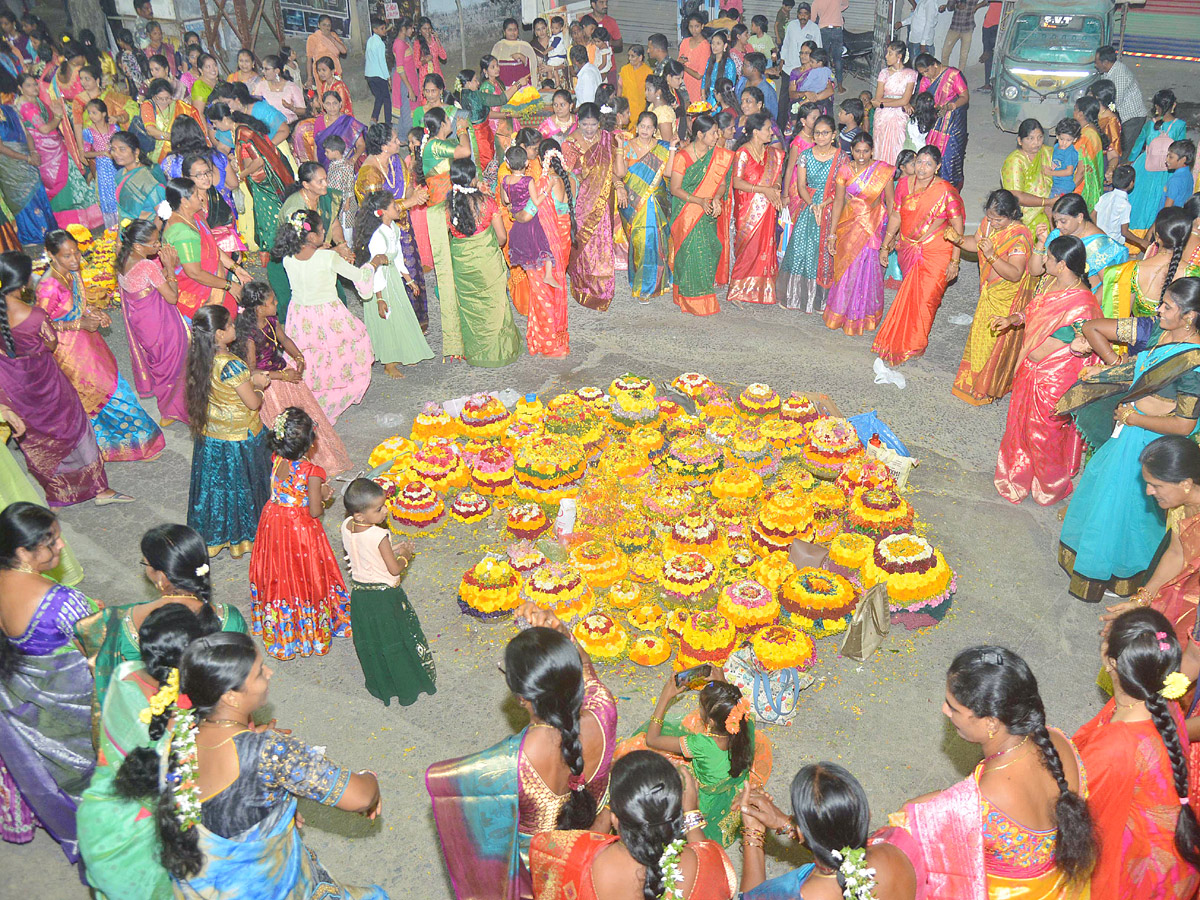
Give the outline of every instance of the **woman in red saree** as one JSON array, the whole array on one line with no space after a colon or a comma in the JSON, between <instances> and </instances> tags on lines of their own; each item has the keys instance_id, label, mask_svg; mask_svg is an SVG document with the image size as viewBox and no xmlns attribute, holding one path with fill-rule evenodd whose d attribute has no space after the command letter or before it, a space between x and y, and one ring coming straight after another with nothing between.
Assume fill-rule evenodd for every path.
<instances>
[{"instance_id":1,"label":"woman in red saree","mask_svg":"<svg viewBox=\"0 0 1200 900\"><path fill-rule=\"evenodd\" d=\"M676 770L667 759L649 750L633 751L615 763L612 770L610 809L600 815L606 826L619 828L618 835L593 831L547 831L534 835L530 849L530 867L534 896L541 900L640 900L648 887L655 895L686 900L727 900L737 893L737 875L719 842L705 840L698 813L688 812L697 808L698 787L687 769ZM665 880L664 861L683 875L679 881ZM662 825L670 824L669 834Z\"/></svg>"},{"instance_id":2,"label":"woman in red saree","mask_svg":"<svg viewBox=\"0 0 1200 900\"><path fill-rule=\"evenodd\" d=\"M1200 885L1200 825L1189 802L1190 744L1175 692L1165 686L1180 672L1182 653L1165 616L1153 609L1125 611L1112 622L1101 659L1113 682L1113 696L1093 719L1079 729L1074 738L1090 778L1088 805L1102 851L1091 877L1091 900L1123 900L1127 898L1194 898ZM1192 445L1180 459L1190 457L1191 469L1200 470L1200 450L1186 438L1175 436L1158 439Z\"/></svg>"},{"instance_id":3,"label":"woman in red saree","mask_svg":"<svg viewBox=\"0 0 1200 900\"><path fill-rule=\"evenodd\" d=\"M947 224L960 234L963 228L964 209L961 197L952 185L936 176L942 160L937 147L927 146L917 152L914 177L901 179L896 190L896 214L889 222L887 234L879 255L881 267L887 265L889 252L896 248L903 277L903 283L879 328L872 348L885 364L894 366L924 354L935 315L941 303L949 280L957 277L959 268L959 250L943 238Z\"/></svg>"},{"instance_id":4,"label":"woman in red saree","mask_svg":"<svg viewBox=\"0 0 1200 900\"><path fill-rule=\"evenodd\" d=\"M577 231L574 252L568 269L572 295L578 304L600 311L606 311L613 298L615 287L615 268L613 220L615 214L614 199L622 206L629 204L624 183L625 165L617 137L611 132L600 129L599 109L595 103L584 103L577 112L577 129L563 141L562 152L566 168L576 175L579 185L576 206Z\"/></svg>"},{"instance_id":5,"label":"woman in red saree","mask_svg":"<svg viewBox=\"0 0 1200 900\"><path fill-rule=\"evenodd\" d=\"M727 300L769 304L775 303L775 285L778 269L776 223L782 206L780 179L785 159L782 150L768 145L774 136L772 120L766 112L751 114L746 120L744 142L736 151L732 175L734 231L734 261Z\"/></svg>"},{"instance_id":6,"label":"woman in red saree","mask_svg":"<svg viewBox=\"0 0 1200 900\"><path fill-rule=\"evenodd\" d=\"M1000 333L1023 325L1025 333L993 482L1001 496L1016 504L1031 494L1037 503L1048 506L1069 496L1073 489L1072 478L1078 470L1082 459L1082 443L1071 417L1055 413L1058 400L1075 383L1089 358L1073 353L1074 326L1100 315L1099 308L1086 282L1086 252L1079 238L1061 236L1051 243L1046 259L1047 272L1055 279L1049 290L1035 297L1024 312L992 317L992 331Z\"/></svg>"}]
</instances>

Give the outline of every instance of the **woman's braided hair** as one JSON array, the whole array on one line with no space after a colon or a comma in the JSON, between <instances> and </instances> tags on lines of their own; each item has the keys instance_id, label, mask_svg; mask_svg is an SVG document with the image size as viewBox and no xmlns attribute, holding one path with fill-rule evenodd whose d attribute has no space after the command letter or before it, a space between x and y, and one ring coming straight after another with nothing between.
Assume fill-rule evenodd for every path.
<instances>
[{"instance_id":1,"label":"woman's braided hair","mask_svg":"<svg viewBox=\"0 0 1200 900\"><path fill-rule=\"evenodd\" d=\"M679 775L666 759L653 751L637 750L625 755L613 765L611 775L611 808L620 828L620 839L634 860L645 868L643 891L644 900L658 900L667 892L661 862L665 848L674 841L684 838L682 811L682 785Z\"/></svg>"},{"instance_id":2,"label":"woman's braided hair","mask_svg":"<svg viewBox=\"0 0 1200 900\"><path fill-rule=\"evenodd\" d=\"M5 354L9 357L16 357L16 350L7 308L7 299L9 295L22 291L28 286L32 275L32 260L21 251L9 251L0 254L0 339Z\"/></svg>"},{"instance_id":3,"label":"woman's braided hair","mask_svg":"<svg viewBox=\"0 0 1200 900\"><path fill-rule=\"evenodd\" d=\"M558 819L558 829L588 828L596 815L595 800L583 785L584 759L580 733L580 718L584 694L584 684L581 658L571 640L556 630L534 626L522 632L508 642L505 652L505 670L507 685L514 694L530 703L536 717L559 732L561 740L560 753L570 776L571 794Z\"/></svg>"},{"instance_id":4,"label":"woman's braided hair","mask_svg":"<svg viewBox=\"0 0 1200 900\"><path fill-rule=\"evenodd\" d=\"M1173 280L1181 261L1185 246L1192 233L1193 218L1183 207L1168 207L1161 210L1155 218L1154 231L1157 241L1162 249L1171 251L1171 258L1163 282L1159 297L1160 302Z\"/></svg>"},{"instance_id":5,"label":"woman's braided hair","mask_svg":"<svg viewBox=\"0 0 1200 900\"><path fill-rule=\"evenodd\" d=\"M1135 700L1144 701L1167 752L1175 791L1181 802L1175 828L1175 845L1180 855L1193 866L1200 866L1200 825L1187 799L1189 795L1189 774L1188 759L1181 742L1174 708L1160 693L1167 676L1179 670L1182 654L1172 626L1163 614L1150 608L1128 610L1114 620L1108 637L1107 656L1115 665L1115 675L1121 690Z\"/></svg>"},{"instance_id":6,"label":"woman's braided hair","mask_svg":"<svg viewBox=\"0 0 1200 900\"><path fill-rule=\"evenodd\" d=\"M565 166L561 157L561 150L559 142L553 138L547 138L538 143L537 152L544 166L548 166L553 173L559 178L563 185L569 210L571 242L575 243L577 226L575 212L575 202L570 175ZM559 151L551 155L547 160L547 154L551 151Z\"/></svg>"},{"instance_id":7,"label":"woman's braided hair","mask_svg":"<svg viewBox=\"0 0 1200 900\"><path fill-rule=\"evenodd\" d=\"M1084 799L1069 786L1060 757L1046 726L1044 707L1033 672L1020 656L1002 647L978 646L961 651L952 662L947 677L948 689L955 699L977 717L994 719L1004 725L1012 736L1028 735L1040 751L1043 763L1058 785L1059 795L1055 805L1056 829L1055 864L1073 883L1089 877L1097 858L1098 848L1090 813Z\"/></svg>"}]
</instances>

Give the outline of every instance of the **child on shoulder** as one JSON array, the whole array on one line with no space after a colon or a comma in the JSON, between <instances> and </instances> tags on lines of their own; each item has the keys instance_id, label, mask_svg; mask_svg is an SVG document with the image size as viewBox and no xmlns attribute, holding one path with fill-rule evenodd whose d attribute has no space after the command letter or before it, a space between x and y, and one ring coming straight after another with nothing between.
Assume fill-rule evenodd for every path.
<instances>
[{"instance_id":1,"label":"child on shoulder","mask_svg":"<svg viewBox=\"0 0 1200 900\"><path fill-rule=\"evenodd\" d=\"M410 545L393 543L385 524L388 519L384 490L371 479L357 478L349 485L343 497L347 515L341 526L341 535L351 574L351 609L354 643L368 692L388 706L394 696L403 706L412 705L423 693L436 694L436 673L433 657L417 616L400 583L413 558L414 550Z\"/></svg>"},{"instance_id":2,"label":"child on shoulder","mask_svg":"<svg viewBox=\"0 0 1200 900\"><path fill-rule=\"evenodd\" d=\"M308 459L318 437L313 419L299 407L287 407L275 418L266 440L272 453L271 496L262 513L255 538L258 549L252 555L249 574L252 603L252 632L261 637L268 656L285 661L299 656L326 655L334 637L350 636L349 599L342 575L320 519L333 500L326 471Z\"/></svg>"}]
</instances>

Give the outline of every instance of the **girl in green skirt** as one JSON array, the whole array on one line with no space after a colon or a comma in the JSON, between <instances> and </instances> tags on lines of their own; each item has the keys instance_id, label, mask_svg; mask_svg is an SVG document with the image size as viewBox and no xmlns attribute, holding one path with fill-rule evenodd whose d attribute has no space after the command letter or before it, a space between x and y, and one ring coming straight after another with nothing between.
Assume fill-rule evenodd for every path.
<instances>
[{"instance_id":1,"label":"girl in green skirt","mask_svg":"<svg viewBox=\"0 0 1200 900\"><path fill-rule=\"evenodd\" d=\"M436 676L433 658L416 613L399 583L415 552L411 546L395 546L384 524L388 517L383 489L371 479L357 478L349 485L343 498L348 517L342 522L341 533L351 572L351 617L353 640L369 693L389 705L392 697L396 697L401 705L411 705L424 693L436 693Z\"/></svg>"}]
</instances>

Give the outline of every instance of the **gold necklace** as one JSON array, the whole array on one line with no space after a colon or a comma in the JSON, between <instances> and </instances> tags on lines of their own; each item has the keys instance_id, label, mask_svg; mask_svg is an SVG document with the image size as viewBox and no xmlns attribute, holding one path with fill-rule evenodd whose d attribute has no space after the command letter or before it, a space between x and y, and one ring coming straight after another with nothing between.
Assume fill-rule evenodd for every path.
<instances>
[{"instance_id":1,"label":"gold necklace","mask_svg":"<svg viewBox=\"0 0 1200 900\"><path fill-rule=\"evenodd\" d=\"M12 570L26 574L37 575L42 575L42 573L28 564L20 563L13 567Z\"/></svg>"},{"instance_id":2,"label":"gold necklace","mask_svg":"<svg viewBox=\"0 0 1200 900\"><path fill-rule=\"evenodd\" d=\"M249 726L248 722L241 722L236 720L224 719L207 719L200 723L202 725L223 725L230 726L230 725L242 728L248 728Z\"/></svg>"},{"instance_id":3,"label":"gold necklace","mask_svg":"<svg viewBox=\"0 0 1200 900\"><path fill-rule=\"evenodd\" d=\"M989 755L985 757L984 762L986 763L994 759L1013 752L1023 746L1028 742L1030 736L1027 734L1023 740L1012 747Z\"/></svg>"}]
</instances>

